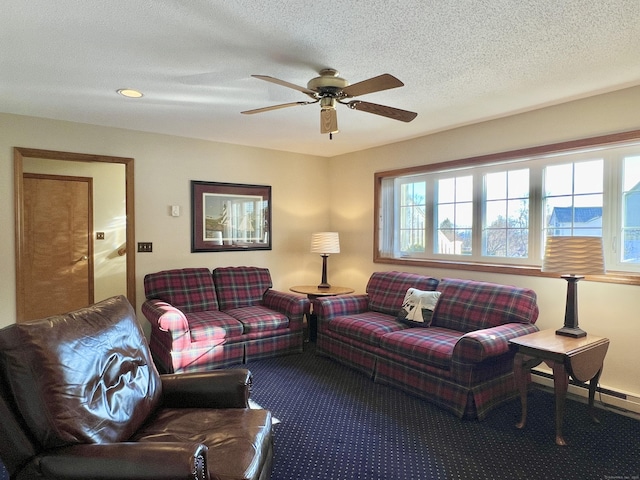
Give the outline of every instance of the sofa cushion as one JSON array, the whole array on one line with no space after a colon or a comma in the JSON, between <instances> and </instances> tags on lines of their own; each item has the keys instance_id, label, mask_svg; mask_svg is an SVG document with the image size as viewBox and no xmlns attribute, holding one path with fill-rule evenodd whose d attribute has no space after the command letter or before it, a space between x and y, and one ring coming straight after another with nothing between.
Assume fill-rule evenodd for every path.
<instances>
[{"instance_id":1,"label":"sofa cushion","mask_svg":"<svg viewBox=\"0 0 640 480\"><path fill-rule=\"evenodd\" d=\"M390 351L417 362L434 366L447 370L451 368L451 362L454 348L461 336L460 332L437 327L433 327L428 329L420 328L409 328L405 330L394 332L384 335L381 339L380 346L384 349Z\"/></svg>"},{"instance_id":2,"label":"sofa cushion","mask_svg":"<svg viewBox=\"0 0 640 480\"><path fill-rule=\"evenodd\" d=\"M213 276L218 300L221 310L226 310L243 307L259 305L262 303L265 292L272 287L272 283L270 274L267 268L239 266L241 267L221 267L213 269Z\"/></svg>"},{"instance_id":3,"label":"sofa cushion","mask_svg":"<svg viewBox=\"0 0 640 480\"><path fill-rule=\"evenodd\" d=\"M347 316L337 317L328 322L328 326L329 330L345 337L376 346L380 346L380 340L385 334L409 328L409 327L398 322L395 317L377 312L370 312L366 312Z\"/></svg>"},{"instance_id":4,"label":"sofa cushion","mask_svg":"<svg viewBox=\"0 0 640 480\"><path fill-rule=\"evenodd\" d=\"M207 268L183 268L163 271L145 275L144 280L145 294L147 299L158 299L166 302L186 313L197 312L219 309L211 273Z\"/></svg>"},{"instance_id":5,"label":"sofa cushion","mask_svg":"<svg viewBox=\"0 0 640 480\"><path fill-rule=\"evenodd\" d=\"M239 337L243 334L244 327L240 321L223 312L216 310L197 312L186 315L189 325L190 338L192 342L210 342L212 347L218 345L225 343L227 340Z\"/></svg>"},{"instance_id":6,"label":"sofa cushion","mask_svg":"<svg viewBox=\"0 0 640 480\"><path fill-rule=\"evenodd\" d=\"M392 271L390 272L376 272L372 274L367 285L366 290L369 297L369 309L375 311L391 315L395 317L401 308L405 294L409 288L413 288L426 291L435 290L438 284L438 279L415 274L403 272Z\"/></svg>"},{"instance_id":7,"label":"sofa cushion","mask_svg":"<svg viewBox=\"0 0 640 480\"><path fill-rule=\"evenodd\" d=\"M159 402L161 391L159 375L151 359L146 340L132 308L124 296L114 297L77 311L32 322L11 325L0 332L0 352L3 356L4 374L11 387L17 406L29 428L44 448L51 448L80 443L97 443L125 441L145 422Z\"/></svg>"},{"instance_id":8,"label":"sofa cushion","mask_svg":"<svg viewBox=\"0 0 640 480\"><path fill-rule=\"evenodd\" d=\"M437 288L441 295L433 315L432 325L467 332L488 328L509 323L535 323L538 316L537 296L533 290L512 286L458 279L443 279Z\"/></svg>"},{"instance_id":9,"label":"sofa cushion","mask_svg":"<svg viewBox=\"0 0 640 480\"><path fill-rule=\"evenodd\" d=\"M433 313L441 293L436 291L424 291L412 288L408 288L400 311L397 316L398 320L406 323L411 326L430 327Z\"/></svg>"},{"instance_id":10,"label":"sofa cushion","mask_svg":"<svg viewBox=\"0 0 640 480\"><path fill-rule=\"evenodd\" d=\"M244 328L243 333L245 334L257 332L278 330L288 328L289 324L289 320L287 316L283 314L261 306L254 306L250 307L244 307L227 310L224 312L241 322Z\"/></svg>"}]
</instances>

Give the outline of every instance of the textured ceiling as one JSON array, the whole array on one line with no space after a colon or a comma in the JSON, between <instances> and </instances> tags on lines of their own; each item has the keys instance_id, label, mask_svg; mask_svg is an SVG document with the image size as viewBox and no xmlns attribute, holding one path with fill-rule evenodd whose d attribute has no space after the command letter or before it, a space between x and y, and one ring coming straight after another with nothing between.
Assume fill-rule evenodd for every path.
<instances>
[{"instance_id":1,"label":"textured ceiling","mask_svg":"<svg viewBox=\"0 0 640 480\"><path fill-rule=\"evenodd\" d=\"M3 0L0 16L0 111L5 112L190 137L318 155L331 156L407 139L450 128L640 84L640 0L404 0L348 1L206 0L112 0L103 2L80 0ZM409 124L337 105L340 131L332 140L320 133L319 105L286 108L249 116L239 111L308 99L303 93L253 78L251 74L269 75L302 86L325 67L336 68L351 84L387 72L401 79L406 86L360 97L367 101L417 112L419 116ZM114 92L122 87L139 89L145 96L138 100L125 99Z\"/></svg>"}]
</instances>

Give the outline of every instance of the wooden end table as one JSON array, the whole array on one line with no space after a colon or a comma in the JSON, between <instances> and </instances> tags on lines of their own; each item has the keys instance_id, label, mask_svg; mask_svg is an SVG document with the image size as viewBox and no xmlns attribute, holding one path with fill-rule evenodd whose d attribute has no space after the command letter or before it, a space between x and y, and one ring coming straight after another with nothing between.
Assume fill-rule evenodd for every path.
<instances>
[{"instance_id":1,"label":"wooden end table","mask_svg":"<svg viewBox=\"0 0 640 480\"><path fill-rule=\"evenodd\" d=\"M553 371L555 399L555 418L556 436L555 440L557 445L566 445L562 430L566 393L568 388L569 376L581 383L589 382L589 413L593 421L598 423L593 407L596 388L602 371L604 359L609 345L609 339L590 335L580 338L556 335L555 330L551 329L537 332L509 340L517 349L517 353L514 359L514 377L520 393L522 410L520 422L516 424L516 428L524 428L527 417L527 375L531 369L544 361Z\"/></svg>"},{"instance_id":2,"label":"wooden end table","mask_svg":"<svg viewBox=\"0 0 640 480\"><path fill-rule=\"evenodd\" d=\"M331 286L328 288L318 288L318 286L304 285L290 287L290 291L307 295L307 296L311 302L311 307L308 324L309 330L309 341L315 342L317 335L317 317L313 312L313 301L318 297L342 295L353 293L354 289L347 287L335 286Z\"/></svg>"}]
</instances>

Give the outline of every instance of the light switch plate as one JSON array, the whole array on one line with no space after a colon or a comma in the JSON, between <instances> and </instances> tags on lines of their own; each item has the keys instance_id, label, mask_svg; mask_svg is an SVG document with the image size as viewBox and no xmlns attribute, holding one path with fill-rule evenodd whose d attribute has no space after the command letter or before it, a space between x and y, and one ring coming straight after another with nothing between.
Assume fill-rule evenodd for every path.
<instances>
[{"instance_id":1,"label":"light switch plate","mask_svg":"<svg viewBox=\"0 0 640 480\"><path fill-rule=\"evenodd\" d=\"M171 206L171 215L174 217L178 217L180 214L180 208L178 205L175 205Z\"/></svg>"},{"instance_id":2,"label":"light switch plate","mask_svg":"<svg viewBox=\"0 0 640 480\"><path fill-rule=\"evenodd\" d=\"M147 253L152 252L152 242L138 242L138 252Z\"/></svg>"}]
</instances>

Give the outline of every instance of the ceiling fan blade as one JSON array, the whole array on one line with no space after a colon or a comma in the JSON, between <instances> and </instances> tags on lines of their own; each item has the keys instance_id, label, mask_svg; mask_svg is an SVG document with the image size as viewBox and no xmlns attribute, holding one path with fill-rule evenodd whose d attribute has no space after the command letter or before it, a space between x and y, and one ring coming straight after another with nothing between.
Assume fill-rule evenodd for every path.
<instances>
[{"instance_id":1,"label":"ceiling fan blade","mask_svg":"<svg viewBox=\"0 0 640 480\"><path fill-rule=\"evenodd\" d=\"M321 125L321 134L330 133L328 134L338 133L337 114L335 108L329 108L325 109L321 109L320 121Z\"/></svg>"},{"instance_id":2,"label":"ceiling fan blade","mask_svg":"<svg viewBox=\"0 0 640 480\"><path fill-rule=\"evenodd\" d=\"M384 74L347 86L341 91L349 97L354 97L366 94L385 90L400 87L404 85L399 79L389 74Z\"/></svg>"},{"instance_id":3,"label":"ceiling fan blade","mask_svg":"<svg viewBox=\"0 0 640 480\"><path fill-rule=\"evenodd\" d=\"M279 85L297 90L308 95L315 96L316 92L307 88L296 85L292 83L269 76L263 75L250 75L253 77Z\"/></svg>"},{"instance_id":4,"label":"ceiling fan blade","mask_svg":"<svg viewBox=\"0 0 640 480\"><path fill-rule=\"evenodd\" d=\"M396 108L357 100L353 100L345 104L349 106L349 108L374 114L405 122L411 122L417 115L417 113Z\"/></svg>"},{"instance_id":5,"label":"ceiling fan blade","mask_svg":"<svg viewBox=\"0 0 640 480\"><path fill-rule=\"evenodd\" d=\"M273 110L295 106L307 105L310 104L317 103L317 101L310 101L308 102L302 101L298 102L294 102L266 107L244 111L240 112L243 114L253 114L260 113Z\"/></svg>"}]
</instances>

